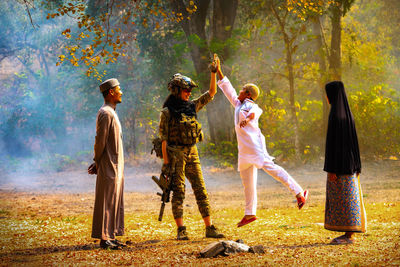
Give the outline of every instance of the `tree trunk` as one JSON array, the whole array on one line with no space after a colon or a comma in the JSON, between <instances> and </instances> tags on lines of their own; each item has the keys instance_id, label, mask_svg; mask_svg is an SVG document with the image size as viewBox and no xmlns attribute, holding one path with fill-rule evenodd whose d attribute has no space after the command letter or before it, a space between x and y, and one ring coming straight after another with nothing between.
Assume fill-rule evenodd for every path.
<instances>
[{"instance_id":1,"label":"tree trunk","mask_svg":"<svg viewBox=\"0 0 400 267\"><path fill-rule=\"evenodd\" d=\"M213 0L213 9L212 26L211 39L220 41L225 42L231 35L238 5L238 0ZM229 51L225 45L225 47L222 55L225 59L229 57Z\"/></svg>"},{"instance_id":2,"label":"tree trunk","mask_svg":"<svg viewBox=\"0 0 400 267\"><path fill-rule=\"evenodd\" d=\"M39 49L39 53L41 58L42 65L42 68L46 69L45 70L46 76L48 77L50 76L50 72L47 61L46 60L45 54L44 53L43 48L41 49Z\"/></svg>"},{"instance_id":3,"label":"tree trunk","mask_svg":"<svg viewBox=\"0 0 400 267\"><path fill-rule=\"evenodd\" d=\"M318 83L321 95L321 100L323 104L322 109L322 122L321 137L325 136L327 128L328 117L329 111L329 107L326 96L325 90L325 86L327 79L326 50L324 49L323 34L321 24L320 17L317 16L313 18L312 17L313 33L315 36L315 60L319 65L319 78ZM325 146L321 143L321 147Z\"/></svg>"},{"instance_id":4,"label":"tree trunk","mask_svg":"<svg viewBox=\"0 0 400 267\"><path fill-rule=\"evenodd\" d=\"M131 116L130 121L131 127L130 131L132 132L130 134L129 147L133 148L132 149L132 151L129 151L135 156L136 156L138 152L137 149L137 144L136 139L137 141L136 134L137 136L136 129L136 114L133 114L135 115Z\"/></svg>"},{"instance_id":5,"label":"tree trunk","mask_svg":"<svg viewBox=\"0 0 400 267\"><path fill-rule=\"evenodd\" d=\"M186 19L188 15L184 4L182 0L171 0L171 4L174 11L184 14L184 20L180 23L188 40L189 47L194 66L199 79L200 87L203 93L209 89L210 73L208 69L208 65L211 61L211 53L208 46L205 29L207 13L210 4L210 0L196 1L197 11L191 15L190 20ZM208 122L210 130L211 142L216 143L228 140L232 142L234 138L233 117L233 112L230 105L221 92L217 92L212 102L207 105L207 112ZM213 28L211 36L218 39L220 41L224 41L230 37L236 13L237 5L237 0L232 1L222 0L214 0L214 12L216 12L213 16ZM202 42L200 45L191 41L192 35L197 35ZM224 61L228 55L228 50L221 56Z\"/></svg>"},{"instance_id":6,"label":"tree trunk","mask_svg":"<svg viewBox=\"0 0 400 267\"><path fill-rule=\"evenodd\" d=\"M342 11L342 6L333 6L332 9L331 23L332 27L331 50L329 60L330 80L341 80L341 33L342 29L341 25Z\"/></svg>"},{"instance_id":7,"label":"tree trunk","mask_svg":"<svg viewBox=\"0 0 400 267\"><path fill-rule=\"evenodd\" d=\"M206 36L205 27L207 11L209 6L210 0L196 1L197 11L190 15L190 20L186 18L189 16L184 3L183 0L171 0L171 6L173 10L177 13L183 13L183 19L180 24L186 36L195 69L201 80L204 80L202 84L200 81L202 91L206 91L204 86L209 77L205 75L209 71L206 71L209 63L208 46L206 40ZM191 40L195 35L201 39L201 44L196 43Z\"/></svg>"},{"instance_id":8,"label":"tree trunk","mask_svg":"<svg viewBox=\"0 0 400 267\"><path fill-rule=\"evenodd\" d=\"M285 44L286 52L286 63L288 71L288 75L290 94L289 100L290 104L290 108L292 117L292 121L294 126L294 134L295 154L296 160L300 160L300 156L301 156L300 152L299 129L298 119L297 119L295 103L294 82L293 62L292 55L292 51L293 51L288 37L286 33L283 32Z\"/></svg>"},{"instance_id":9,"label":"tree trunk","mask_svg":"<svg viewBox=\"0 0 400 267\"><path fill-rule=\"evenodd\" d=\"M208 105L207 109L208 121L210 128L211 142L216 143L223 141L235 141L234 122L234 116L233 118L234 111L230 103L219 89L216 95L215 95L214 100ZM226 42L231 36L233 25L235 20L238 1L236 0L213 0L213 11L211 33L211 40L221 42ZM219 56L224 63L229 59L230 55L228 47L226 45L221 53L221 51L219 52ZM224 69L224 73L229 77L230 73Z\"/></svg>"},{"instance_id":10,"label":"tree trunk","mask_svg":"<svg viewBox=\"0 0 400 267\"><path fill-rule=\"evenodd\" d=\"M294 131L295 158L298 162L300 160L301 152L300 148L299 127L297 116L296 114L295 99L294 73L293 66L293 53L294 49L293 44L295 39L297 38L297 34L292 33L292 37L290 38L286 31L287 23L286 19L288 14L288 10L286 10L286 15L280 16L274 3L270 1L270 6L269 6L279 25L283 40L284 40L286 57L286 67L288 72L289 90L289 95L290 109Z\"/></svg>"}]
</instances>

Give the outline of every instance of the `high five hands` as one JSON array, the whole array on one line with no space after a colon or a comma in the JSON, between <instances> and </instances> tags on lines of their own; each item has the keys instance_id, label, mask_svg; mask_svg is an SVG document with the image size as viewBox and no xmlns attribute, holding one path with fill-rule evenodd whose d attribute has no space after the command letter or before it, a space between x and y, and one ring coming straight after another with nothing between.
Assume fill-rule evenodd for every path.
<instances>
[{"instance_id":1,"label":"high five hands","mask_svg":"<svg viewBox=\"0 0 400 267\"><path fill-rule=\"evenodd\" d=\"M221 65L220 60L217 54L215 53L214 52L213 61L209 66L211 72L216 73L217 73L218 77L220 80L223 79L224 75L222 73L221 69Z\"/></svg>"},{"instance_id":2,"label":"high five hands","mask_svg":"<svg viewBox=\"0 0 400 267\"><path fill-rule=\"evenodd\" d=\"M212 62L209 66L209 68L212 73L216 73L218 69L217 60L217 58L219 63L219 60L217 54L214 54L214 57Z\"/></svg>"}]
</instances>

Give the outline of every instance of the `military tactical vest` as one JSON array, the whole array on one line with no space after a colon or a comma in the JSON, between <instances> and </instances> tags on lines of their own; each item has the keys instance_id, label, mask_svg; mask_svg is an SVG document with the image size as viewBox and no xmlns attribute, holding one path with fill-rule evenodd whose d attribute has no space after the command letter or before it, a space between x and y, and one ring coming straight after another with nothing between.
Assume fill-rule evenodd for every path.
<instances>
[{"instance_id":1,"label":"military tactical vest","mask_svg":"<svg viewBox=\"0 0 400 267\"><path fill-rule=\"evenodd\" d=\"M170 115L168 110L168 114L167 118L169 118L168 129L168 143L172 145L193 145L203 140L203 133L201 128L201 124L198 122L194 116L186 116L184 113L180 119L174 117Z\"/></svg>"}]
</instances>

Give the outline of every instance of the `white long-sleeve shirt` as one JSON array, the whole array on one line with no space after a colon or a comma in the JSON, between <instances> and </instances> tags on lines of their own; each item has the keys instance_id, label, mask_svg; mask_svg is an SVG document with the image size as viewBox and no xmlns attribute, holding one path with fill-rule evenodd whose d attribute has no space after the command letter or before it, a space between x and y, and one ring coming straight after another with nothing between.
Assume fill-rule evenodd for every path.
<instances>
[{"instance_id":1,"label":"white long-sleeve shirt","mask_svg":"<svg viewBox=\"0 0 400 267\"><path fill-rule=\"evenodd\" d=\"M265 139L258 125L258 121L263 111L255 102L250 99L246 99L242 102L238 99L238 95L226 75L222 80L218 81L218 85L235 109L235 117L234 121L235 125L235 130L237 138L239 155L238 156L238 171L246 169L251 165L255 165L258 169L263 167L265 161L272 161L274 158L267 153ZM242 128L240 126L240 122L246 119L249 114L255 113L254 119L250 120L248 124Z\"/></svg>"}]
</instances>

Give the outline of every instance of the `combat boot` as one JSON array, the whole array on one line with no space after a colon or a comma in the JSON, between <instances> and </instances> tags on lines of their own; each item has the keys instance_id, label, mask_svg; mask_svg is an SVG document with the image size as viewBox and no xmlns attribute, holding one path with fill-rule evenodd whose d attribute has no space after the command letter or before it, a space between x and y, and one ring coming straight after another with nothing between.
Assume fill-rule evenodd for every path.
<instances>
[{"instance_id":1,"label":"combat boot","mask_svg":"<svg viewBox=\"0 0 400 267\"><path fill-rule=\"evenodd\" d=\"M186 231L186 227L184 226L179 226L177 232L178 232L177 235L177 240L189 240L189 239L188 235Z\"/></svg>"},{"instance_id":2,"label":"combat boot","mask_svg":"<svg viewBox=\"0 0 400 267\"><path fill-rule=\"evenodd\" d=\"M224 238L225 236L221 233L218 232L217 228L213 225L209 226L207 226L206 229L206 237L209 238Z\"/></svg>"}]
</instances>

